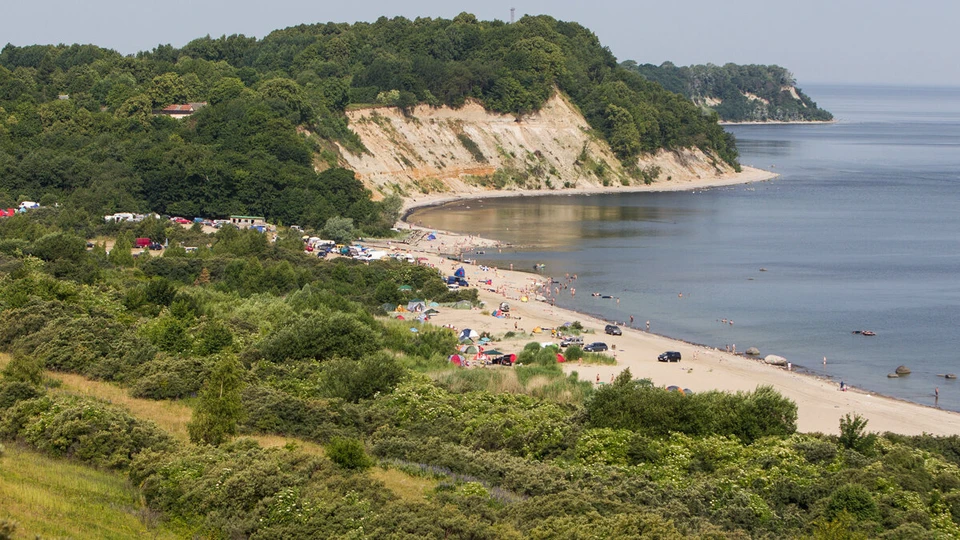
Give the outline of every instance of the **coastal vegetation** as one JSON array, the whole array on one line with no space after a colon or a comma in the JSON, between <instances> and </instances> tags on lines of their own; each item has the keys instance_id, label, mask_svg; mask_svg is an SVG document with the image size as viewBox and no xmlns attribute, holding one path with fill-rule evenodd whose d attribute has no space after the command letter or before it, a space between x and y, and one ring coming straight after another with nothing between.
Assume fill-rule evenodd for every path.
<instances>
[{"instance_id":1,"label":"coastal vegetation","mask_svg":"<svg viewBox=\"0 0 960 540\"><path fill-rule=\"evenodd\" d=\"M678 67L668 61L658 66L650 64L639 64L633 61L625 61L621 65L626 69L658 83L668 90L682 95L708 110L715 111L723 122L784 122L829 121L834 117L829 111L818 108L816 103L796 87L796 80L787 69L774 65L747 65L727 64L720 66L711 64Z\"/></svg>"},{"instance_id":2,"label":"coastal vegetation","mask_svg":"<svg viewBox=\"0 0 960 540\"><path fill-rule=\"evenodd\" d=\"M117 536L146 534L227 538L337 537L370 538L574 538L588 536L638 538L949 538L960 534L960 438L874 434L859 416L846 417L833 435L796 433L797 406L769 387L735 394L670 392L624 372L609 385L595 385L556 368L554 351L513 338L525 365L465 373L445 360L458 341L451 330L413 321L387 320L382 306L417 299L440 302L477 301L476 290L449 291L435 269L396 261L323 260L303 253L298 231L282 228L272 244L259 232L226 226L212 236L166 223L89 225L65 205L0 219L0 441L0 489L29 484L45 490L44 467L57 465L94 483L71 488L77 495L99 488L113 509L135 520ZM198 250L167 249L162 256L124 257L99 247L84 249L83 238L139 236L142 227L159 228L172 238L187 238ZM0 531L63 534L23 505L1 505Z\"/></svg>"},{"instance_id":3,"label":"coastal vegetation","mask_svg":"<svg viewBox=\"0 0 960 540\"><path fill-rule=\"evenodd\" d=\"M664 149L700 148L718 160L738 167L735 144L715 120L687 100L623 67L586 27L544 16L523 18L514 24L481 20L465 13L451 19L382 18L373 23L301 25L276 31L259 40L240 35L198 38L179 49L165 44L129 57L94 45L6 45L0 52L0 207L11 207L24 200L65 204L83 216L100 216L117 212L153 212L170 215L222 217L232 214L265 216L269 221L320 228L332 217L351 219L360 234L381 234L394 223L399 206L394 196L376 203L351 172L340 168L339 149L361 155L366 149L347 123L347 109L388 105L407 111L418 104L459 106L474 99L489 110L523 116L538 110L556 92L564 93L583 113L592 128L630 169L641 154ZM186 118L175 119L163 108L191 104ZM466 135L459 140L480 162L484 157Z\"/></svg>"}]
</instances>

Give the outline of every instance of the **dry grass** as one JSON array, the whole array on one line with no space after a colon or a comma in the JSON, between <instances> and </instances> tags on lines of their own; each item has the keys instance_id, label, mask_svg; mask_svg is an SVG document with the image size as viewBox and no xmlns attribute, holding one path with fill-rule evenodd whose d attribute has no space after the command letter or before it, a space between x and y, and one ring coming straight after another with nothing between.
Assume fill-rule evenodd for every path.
<instances>
[{"instance_id":1,"label":"dry grass","mask_svg":"<svg viewBox=\"0 0 960 540\"><path fill-rule=\"evenodd\" d=\"M384 483L388 489L402 499L409 502L421 502L425 500L427 493L437 486L438 481L434 479L410 475L397 469L389 468L375 467L368 472L371 477Z\"/></svg>"},{"instance_id":2,"label":"dry grass","mask_svg":"<svg viewBox=\"0 0 960 540\"><path fill-rule=\"evenodd\" d=\"M120 474L98 470L61 459L54 459L26 449L9 446L0 461L0 518L16 522L14 538L179 538L184 536L161 522L156 514L146 509L137 490Z\"/></svg>"},{"instance_id":3,"label":"dry grass","mask_svg":"<svg viewBox=\"0 0 960 540\"><path fill-rule=\"evenodd\" d=\"M180 440L185 441L189 439L186 426L192 415L192 408L182 402L162 400L157 401L132 397L128 395L127 390L112 383L91 380L79 375L59 372L47 372L47 376L61 381L62 386L51 391L57 393L94 397L121 407L137 418L153 421L161 428Z\"/></svg>"},{"instance_id":4,"label":"dry grass","mask_svg":"<svg viewBox=\"0 0 960 540\"><path fill-rule=\"evenodd\" d=\"M312 455L322 457L326 455L324 447L319 444L305 440L277 435L268 434L264 435L245 435L242 437L254 440L263 448L271 448L284 447L291 445L301 452Z\"/></svg>"}]
</instances>

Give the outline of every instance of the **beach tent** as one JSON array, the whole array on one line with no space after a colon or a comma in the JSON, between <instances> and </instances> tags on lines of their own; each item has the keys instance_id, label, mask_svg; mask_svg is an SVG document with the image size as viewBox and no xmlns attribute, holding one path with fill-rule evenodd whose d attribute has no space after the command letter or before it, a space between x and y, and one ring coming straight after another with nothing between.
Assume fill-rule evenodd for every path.
<instances>
[{"instance_id":1,"label":"beach tent","mask_svg":"<svg viewBox=\"0 0 960 540\"><path fill-rule=\"evenodd\" d=\"M565 362L565 358L561 353L557 353L557 362L559 363L563 363Z\"/></svg>"},{"instance_id":2,"label":"beach tent","mask_svg":"<svg viewBox=\"0 0 960 540\"><path fill-rule=\"evenodd\" d=\"M485 354L492 357L496 356L500 356L504 354L500 351L495 349L491 349L489 350L485 350Z\"/></svg>"},{"instance_id":3,"label":"beach tent","mask_svg":"<svg viewBox=\"0 0 960 540\"><path fill-rule=\"evenodd\" d=\"M385 303L381 305L381 307L385 312L389 313L395 311L397 307L397 305L392 303Z\"/></svg>"},{"instance_id":4,"label":"beach tent","mask_svg":"<svg viewBox=\"0 0 960 540\"><path fill-rule=\"evenodd\" d=\"M427 305L432 308L440 307L440 304L437 302L431 302Z\"/></svg>"},{"instance_id":5,"label":"beach tent","mask_svg":"<svg viewBox=\"0 0 960 540\"><path fill-rule=\"evenodd\" d=\"M488 337L484 336L479 339L480 343L486 343L491 341L492 340Z\"/></svg>"},{"instance_id":6,"label":"beach tent","mask_svg":"<svg viewBox=\"0 0 960 540\"><path fill-rule=\"evenodd\" d=\"M413 289L411 286L407 285L402 285L398 287L399 292L400 291L412 291Z\"/></svg>"},{"instance_id":7,"label":"beach tent","mask_svg":"<svg viewBox=\"0 0 960 540\"><path fill-rule=\"evenodd\" d=\"M538 326L532 330L532 333L540 333L542 332L542 328Z\"/></svg>"},{"instance_id":8,"label":"beach tent","mask_svg":"<svg viewBox=\"0 0 960 540\"><path fill-rule=\"evenodd\" d=\"M395 311L400 312L407 312L408 310L402 305L398 305L395 310Z\"/></svg>"},{"instance_id":9,"label":"beach tent","mask_svg":"<svg viewBox=\"0 0 960 540\"><path fill-rule=\"evenodd\" d=\"M463 267L459 267L455 272L454 275L455 277L464 278L465 276L465 271Z\"/></svg>"},{"instance_id":10,"label":"beach tent","mask_svg":"<svg viewBox=\"0 0 960 540\"><path fill-rule=\"evenodd\" d=\"M464 328L460 333L458 337L459 341L465 341L474 340L479 338L479 334L474 330L468 328Z\"/></svg>"},{"instance_id":11,"label":"beach tent","mask_svg":"<svg viewBox=\"0 0 960 540\"><path fill-rule=\"evenodd\" d=\"M402 315L397 315L396 318L398 320L405 320L405 317Z\"/></svg>"},{"instance_id":12,"label":"beach tent","mask_svg":"<svg viewBox=\"0 0 960 540\"><path fill-rule=\"evenodd\" d=\"M467 354L476 354L482 351L481 350L481 349L475 345L468 345L460 352Z\"/></svg>"},{"instance_id":13,"label":"beach tent","mask_svg":"<svg viewBox=\"0 0 960 540\"><path fill-rule=\"evenodd\" d=\"M439 311L431 308L432 309L427 309L424 313L427 315L435 315L440 313Z\"/></svg>"},{"instance_id":14,"label":"beach tent","mask_svg":"<svg viewBox=\"0 0 960 540\"><path fill-rule=\"evenodd\" d=\"M463 362L463 358L460 354L455 354L448 357L448 361L458 366L461 366Z\"/></svg>"},{"instance_id":15,"label":"beach tent","mask_svg":"<svg viewBox=\"0 0 960 540\"><path fill-rule=\"evenodd\" d=\"M678 392L682 394L684 393L682 389L680 387L672 385L673 386L669 386L665 389L668 391L674 391Z\"/></svg>"},{"instance_id":16,"label":"beach tent","mask_svg":"<svg viewBox=\"0 0 960 540\"><path fill-rule=\"evenodd\" d=\"M427 235L426 240L430 241L435 240L436 240L436 235L432 232Z\"/></svg>"},{"instance_id":17,"label":"beach tent","mask_svg":"<svg viewBox=\"0 0 960 540\"><path fill-rule=\"evenodd\" d=\"M422 314L416 317L416 319L417 321L421 322L425 322L429 321L429 316L425 314Z\"/></svg>"},{"instance_id":18,"label":"beach tent","mask_svg":"<svg viewBox=\"0 0 960 540\"><path fill-rule=\"evenodd\" d=\"M423 312L426 308L426 304L421 300L413 300L407 304L406 309L412 312Z\"/></svg>"},{"instance_id":19,"label":"beach tent","mask_svg":"<svg viewBox=\"0 0 960 540\"><path fill-rule=\"evenodd\" d=\"M472 305L470 301L466 300L462 300L457 302L453 305L453 308L458 309L472 309Z\"/></svg>"}]
</instances>

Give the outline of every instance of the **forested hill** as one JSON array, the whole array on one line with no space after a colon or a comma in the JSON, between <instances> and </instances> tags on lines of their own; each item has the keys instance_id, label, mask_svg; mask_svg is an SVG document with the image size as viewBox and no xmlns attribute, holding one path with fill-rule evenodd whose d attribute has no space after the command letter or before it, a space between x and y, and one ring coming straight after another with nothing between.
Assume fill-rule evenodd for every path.
<instances>
[{"instance_id":1,"label":"forested hill","mask_svg":"<svg viewBox=\"0 0 960 540\"><path fill-rule=\"evenodd\" d=\"M699 148L735 166L736 146L715 120L685 99L621 66L593 33L578 24L545 17L524 17L513 25L462 14L452 20L383 18L373 23L303 25L276 31L260 40L239 35L197 39L180 48L164 45L131 57L91 45L4 47L0 55L0 206L24 199L70 202L93 213L145 210L186 215L262 214L287 223L319 224L336 213L346 213L372 228L390 220L341 172L315 172L340 164L338 142L345 152L364 153L362 142L347 128L346 109L369 104L394 105L406 110L419 103L458 106L474 98L489 110L523 115L539 109L557 90L567 95L627 167L640 155L661 149ZM209 105L180 122L154 113L167 105L203 101Z\"/></svg>"},{"instance_id":2,"label":"forested hill","mask_svg":"<svg viewBox=\"0 0 960 540\"><path fill-rule=\"evenodd\" d=\"M678 67L669 62L656 66L649 64L638 64L633 61L624 61L621 66L661 85L671 91L683 95L706 109L717 112L722 121L735 122L763 122L830 121L834 117L828 111L818 108L815 102L798 88L792 74L784 68L776 65L743 65L729 64L718 66L710 64Z\"/></svg>"}]
</instances>

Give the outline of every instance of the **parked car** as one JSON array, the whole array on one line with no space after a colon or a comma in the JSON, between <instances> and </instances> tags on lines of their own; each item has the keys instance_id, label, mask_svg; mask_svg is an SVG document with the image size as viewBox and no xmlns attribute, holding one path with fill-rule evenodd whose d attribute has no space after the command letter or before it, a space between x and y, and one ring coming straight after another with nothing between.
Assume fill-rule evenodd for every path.
<instances>
[{"instance_id":1,"label":"parked car","mask_svg":"<svg viewBox=\"0 0 960 540\"><path fill-rule=\"evenodd\" d=\"M582 337L578 336L573 336L569 337L563 338L560 344L561 347L567 347L573 345L583 347L584 341Z\"/></svg>"},{"instance_id":2,"label":"parked car","mask_svg":"<svg viewBox=\"0 0 960 540\"><path fill-rule=\"evenodd\" d=\"M676 351L666 351L658 356L658 361L665 362L679 362L681 359L681 353Z\"/></svg>"},{"instance_id":3,"label":"parked car","mask_svg":"<svg viewBox=\"0 0 960 540\"><path fill-rule=\"evenodd\" d=\"M622 331L620 327L616 325L605 325L605 332L606 334L619 336L622 335Z\"/></svg>"},{"instance_id":4,"label":"parked car","mask_svg":"<svg viewBox=\"0 0 960 540\"><path fill-rule=\"evenodd\" d=\"M157 242L154 242L149 245L149 249L151 250L155 250L155 251L163 249L163 245Z\"/></svg>"},{"instance_id":5,"label":"parked car","mask_svg":"<svg viewBox=\"0 0 960 540\"><path fill-rule=\"evenodd\" d=\"M607 344L600 342L595 342L587 345L582 349L586 352L603 352L608 350Z\"/></svg>"}]
</instances>

